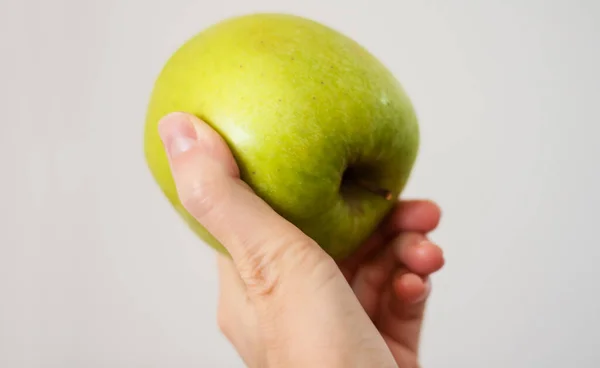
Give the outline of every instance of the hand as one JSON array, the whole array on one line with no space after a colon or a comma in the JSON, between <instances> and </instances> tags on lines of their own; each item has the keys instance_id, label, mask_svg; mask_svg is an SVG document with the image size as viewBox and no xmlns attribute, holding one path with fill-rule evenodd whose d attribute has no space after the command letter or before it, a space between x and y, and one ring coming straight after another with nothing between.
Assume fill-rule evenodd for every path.
<instances>
[{"instance_id":1,"label":"hand","mask_svg":"<svg viewBox=\"0 0 600 368\"><path fill-rule=\"evenodd\" d=\"M440 268L443 262L440 249L428 242L423 243L424 234L436 226L439 219L439 209L428 202L404 202L399 204L382 226L356 255L338 265L311 239L276 213L239 178L239 171L231 152L220 136L206 124L191 115L176 113L165 116L158 127L166 149L181 203L228 251L232 258L218 255L221 289L218 320L221 329L249 367L415 367L417 349L424 299L428 293L428 274Z\"/></svg>"},{"instance_id":2,"label":"hand","mask_svg":"<svg viewBox=\"0 0 600 368\"><path fill-rule=\"evenodd\" d=\"M356 253L338 265L351 285L359 301L384 338L399 367L418 367L418 348L426 301L431 292L431 282L430 275L443 267L444 261L442 250L426 238L426 234L436 228L440 219L440 211L436 204L429 201L412 200L399 202L375 232Z\"/></svg>"}]
</instances>

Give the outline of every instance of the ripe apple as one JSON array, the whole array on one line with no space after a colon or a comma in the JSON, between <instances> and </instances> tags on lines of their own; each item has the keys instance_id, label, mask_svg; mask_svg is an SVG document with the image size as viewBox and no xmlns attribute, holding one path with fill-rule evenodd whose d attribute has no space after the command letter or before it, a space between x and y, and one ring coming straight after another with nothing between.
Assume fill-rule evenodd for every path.
<instances>
[{"instance_id":1,"label":"ripe apple","mask_svg":"<svg viewBox=\"0 0 600 368\"><path fill-rule=\"evenodd\" d=\"M415 161L419 144L418 121L411 102L400 84L386 67L363 47L338 31L312 20L289 14L250 14L227 19L209 27L188 40L170 57L157 79L150 98L145 129L145 154L151 173L170 202L198 236L215 249L226 254L226 249L181 206L157 130L157 123L166 114L177 110L194 114L208 123L223 136L239 165L242 179L277 212L313 239L336 260L348 256L370 235L390 209L406 184Z\"/></svg>"}]
</instances>

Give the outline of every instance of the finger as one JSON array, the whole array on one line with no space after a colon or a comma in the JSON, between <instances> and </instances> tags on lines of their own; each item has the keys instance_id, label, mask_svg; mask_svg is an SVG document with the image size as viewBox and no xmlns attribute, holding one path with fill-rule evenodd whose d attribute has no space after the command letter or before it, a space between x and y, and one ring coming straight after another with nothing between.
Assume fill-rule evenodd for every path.
<instances>
[{"instance_id":1,"label":"finger","mask_svg":"<svg viewBox=\"0 0 600 368\"><path fill-rule=\"evenodd\" d=\"M393 208L380 225L362 246L353 254L339 263L341 269L348 280L352 279L359 265L379 252L381 248L386 245L389 240L401 232L429 232L436 228L439 222L441 214L439 207L433 202L428 200L408 200L406 201L399 201Z\"/></svg>"},{"instance_id":2,"label":"finger","mask_svg":"<svg viewBox=\"0 0 600 368\"><path fill-rule=\"evenodd\" d=\"M279 216L245 184L240 180L237 166L229 148L220 135L205 123L191 115L182 113L172 113L163 118L159 125L159 133L169 157L169 162L179 198L184 208L218 240L230 253L241 276L251 294L261 296L270 295L276 288L284 274L289 273L290 269L309 270L313 269L317 263L322 262L325 253L309 238L297 228Z\"/></svg>"},{"instance_id":3,"label":"finger","mask_svg":"<svg viewBox=\"0 0 600 368\"><path fill-rule=\"evenodd\" d=\"M438 226L441 216L441 210L437 204L429 200L408 200L399 202L387 217L382 225L382 231L387 237L394 236L398 233L408 231L426 233L432 231Z\"/></svg>"},{"instance_id":4,"label":"finger","mask_svg":"<svg viewBox=\"0 0 600 368\"><path fill-rule=\"evenodd\" d=\"M394 276L392 287L395 297L391 301L395 314L403 319L411 319L419 316L419 314L407 313L410 312L419 311L419 308L413 308L426 299L429 294L430 283L429 278L425 278L413 273L406 269L404 269L397 272ZM410 310L407 306L411 306Z\"/></svg>"},{"instance_id":5,"label":"finger","mask_svg":"<svg viewBox=\"0 0 600 368\"><path fill-rule=\"evenodd\" d=\"M389 283L393 272L398 268L399 260L396 254L398 249L409 249L416 244L419 244L425 240L425 235L418 233L411 232L404 233L393 240L389 246L382 250L374 258L358 268L356 275L352 283L354 292L363 307L372 318L378 310L380 301L385 288Z\"/></svg>"},{"instance_id":6,"label":"finger","mask_svg":"<svg viewBox=\"0 0 600 368\"><path fill-rule=\"evenodd\" d=\"M380 252L385 242L381 232L376 231L373 235L371 235L363 245L353 254L347 258L337 263L344 276L350 284L355 277L357 270L366 260L371 259L376 252Z\"/></svg>"},{"instance_id":7,"label":"finger","mask_svg":"<svg viewBox=\"0 0 600 368\"><path fill-rule=\"evenodd\" d=\"M431 289L429 278L425 279L405 269L399 269L395 274L391 283L392 291L386 301L387 306L381 315L380 322L380 327L383 333L400 345L412 351L417 351L419 344L420 334L427 297L429 296Z\"/></svg>"},{"instance_id":8,"label":"finger","mask_svg":"<svg viewBox=\"0 0 600 368\"><path fill-rule=\"evenodd\" d=\"M395 266L395 261L392 248L386 248L377 256L372 260L359 268L354 279L352 281L352 287L355 294L362 307L371 319L375 318L380 306L381 298L385 288L389 281Z\"/></svg>"},{"instance_id":9,"label":"finger","mask_svg":"<svg viewBox=\"0 0 600 368\"><path fill-rule=\"evenodd\" d=\"M393 243L394 252L395 256L399 263L403 264L408 270L418 275L425 276L435 272L442 268L444 264L443 252L441 248L425 238L422 234L416 233L404 233L395 239Z\"/></svg>"}]
</instances>

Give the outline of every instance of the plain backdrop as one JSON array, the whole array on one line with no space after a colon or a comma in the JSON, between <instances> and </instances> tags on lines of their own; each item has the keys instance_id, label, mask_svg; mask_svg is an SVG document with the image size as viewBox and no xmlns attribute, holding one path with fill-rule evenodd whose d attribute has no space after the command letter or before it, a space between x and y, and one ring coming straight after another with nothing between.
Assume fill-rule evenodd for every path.
<instances>
[{"instance_id":1,"label":"plain backdrop","mask_svg":"<svg viewBox=\"0 0 600 368\"><path fill-rule=\"evenodd\" d=\"M422 341L423 367L591 368L600 366L600 246L597 234L600 180L600 50L600 2L594 0L410 1L388 0L301 0L169 0L0 0L0 368L242 367L242 363L215 325L217 284L214 253L192 235L158 191L143 160L142 135L146 104L155 78L169 55L193 34L225 17L259 11L297 13L325 23L356 39L388 65L409 92L420 117L423 141L418 162L404 197L429 197L441 203L445 217L432 238L445 249L447 265L435 278Z\"/></svg>"}]
</instances>

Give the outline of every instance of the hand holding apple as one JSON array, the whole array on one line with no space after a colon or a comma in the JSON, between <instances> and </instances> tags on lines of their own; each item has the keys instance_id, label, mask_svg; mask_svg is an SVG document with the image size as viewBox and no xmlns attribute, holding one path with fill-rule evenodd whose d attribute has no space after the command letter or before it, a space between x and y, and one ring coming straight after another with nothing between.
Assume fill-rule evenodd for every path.
<instances>
[{"instance_id":1,"label":"hand holding apple","mask_svg":"<svg viewBox=\"0 0 600 368\"><path fill-rule=\"evenodd\" d=\"M437 226L440 210L433 204L425 201L395 202L391 213L360 250L338 266L319 245L292 224L281 217L240 179L239 170L231 153L221 136L208 125L189 114L171 113L160 122L159 129L173 175L178 198L186 210L225 247L231 258L219 254L220 286L219 325L249 367L347 367L351 366L396 367L417 366L418 342L425 300L430 290L428 275L443 266L442 250L425 239L425 234Z\"/></svg>"}]
</instances>

